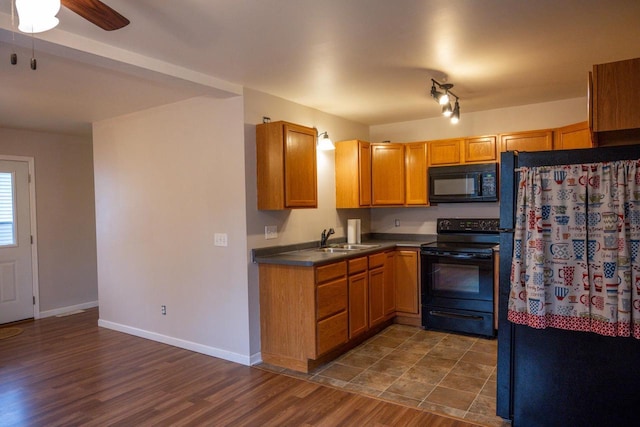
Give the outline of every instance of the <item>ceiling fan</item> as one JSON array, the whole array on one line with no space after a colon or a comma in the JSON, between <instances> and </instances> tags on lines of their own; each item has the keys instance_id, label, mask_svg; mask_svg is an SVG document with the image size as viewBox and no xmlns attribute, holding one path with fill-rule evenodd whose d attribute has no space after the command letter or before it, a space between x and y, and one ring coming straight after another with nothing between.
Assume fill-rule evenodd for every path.
<instances>
[{"instance_id":1,"label":"ceiling fan","mask_svg":"<svg viewBox=\"0 0 640 427\"><path fill-rule=\"evenodd\" d=\"M61 0L61 4L90 22L105 30L110 31L119 29L124 27L130 23L128 19L104 3L98 0Z\"/></svg>"},{"instance_id":2,"label":"ceiling fan","mask_svg":"<svg viewBox=\"0 0 640 427\"><path fill-rule=\"evenodd\" d=\"M55 27L59 21L56 15L62 5L79 15L90 22L105 30L110 31L122 28L130 23L128 19L101 1L97 0L15 0L15 6L17 10L20 22L18 28L21 32L30 33L36 33L46 31ZM12 8L12 18L14 12Z\"/></svg>"}]
</instances>

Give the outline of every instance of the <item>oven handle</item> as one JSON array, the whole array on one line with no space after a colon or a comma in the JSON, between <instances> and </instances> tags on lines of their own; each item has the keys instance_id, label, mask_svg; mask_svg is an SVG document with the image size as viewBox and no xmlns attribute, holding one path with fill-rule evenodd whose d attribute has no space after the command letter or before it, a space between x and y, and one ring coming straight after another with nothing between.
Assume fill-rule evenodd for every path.
<instances>
[{"instance_id":1,"label":"oven handle","mask_svg":"<svg viewBox=\"0 0 640 427\"><path fill-rule=\"evenodd\" d=\"M436 256L445 258L462 259L490 259L492 255L488 254L455 254L448 252L424 252L423 250L422 254L429 256Z\"/></svg>"},{"instance_id":2,"label":"oven handle","mask_svg":"<svg viewBox=\"0 0 640 427\"><path fill-rule=\"evenodd\" d=\"M484 321L483 317L479 316L469 315L454 313L440 311L434 310L430 310L429 313L430 314L434 316L454 318L470 320L477 321Z\"/></svg>"}]
</instances>

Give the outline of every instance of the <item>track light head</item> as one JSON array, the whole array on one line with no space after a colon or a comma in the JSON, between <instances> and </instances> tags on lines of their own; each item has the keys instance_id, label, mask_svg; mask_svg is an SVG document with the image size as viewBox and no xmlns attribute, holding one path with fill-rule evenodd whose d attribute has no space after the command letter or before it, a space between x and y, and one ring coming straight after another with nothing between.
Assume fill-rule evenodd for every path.
<instances>
[{"instance_id":1,"label":"track light head","mask_svg":"<svg viewBox=\"0 0 640 427\"><path fill-rule=\"evenodd\" d=\"M456 124L459 122L460 116L460 108L458 100L456 99L455 105L451 116L451 122L452 124Z\"/></svg>"},{"instance_id":2,"label":"track light head","mask_svg":"<svg viewBox=\"0 0 640 427\"><path fill-rule=\"evenodd\" d=\"M445 117L449 117L452 115L453 111L450 103L447 102L442 108L442 113Z\"/></svg>"}]
</instances>

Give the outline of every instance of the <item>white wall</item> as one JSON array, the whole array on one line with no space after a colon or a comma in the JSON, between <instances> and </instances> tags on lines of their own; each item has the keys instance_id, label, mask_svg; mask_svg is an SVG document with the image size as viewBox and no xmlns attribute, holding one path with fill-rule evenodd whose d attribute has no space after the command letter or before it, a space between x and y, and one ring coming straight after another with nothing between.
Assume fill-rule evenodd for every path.
<instances>
[{"instance_id":1,"label":"white wall","mask_svg":"<svg viewBox=\"0 0 640 427\"><path fill-rule=\"evenodd\" d=\"M93 127L94 149L100 325L246 364L250 363L247 275L247 247L242 96L226 100L196 98L96 123ZM228 247L214 247L214 233L228 233ZM161 315L160 305L167 305L167 315Z\"/></svg>"},{"instance_id":2,"label":"white wall","mask_svg":"<svg viewBox=\"0 0 640 427\"><path fill-rule=\"evenodd\" d=\"M95 223L92 152L91 138L16 129L0 128L0 154L33 157L35 169L39 295L40 316L48 316L83 307L96 306L98 297L96 258Z\"/></svg>"},{"instance_id":3,"label":"white wall","mask_svg":"<svg viewBox=\"0 0 640 427\"><path fill-rule=\"evenodd\" d=\"M526 105L471 113L466 113L462 109L460 122L453 126L448 119L442 117L372 126L370 130L371 142L379 142L387 140L395 142L409 142L503 133L518 131L554 128L587 120L587 98L576 98L546 103Z\"/></svg>"},{"instance_id":4,"label":"white wall","mask_svg":"<svg viewBox=\"0 0 640 427\"><path fill-rule=\"evenodd\" d=\"M255 132L256 124L262 123L262 118L267 115L273 121L281 120L316 128L320 132L327 131L334 142L342 140L358 138L368 140L368 126L350 121L298 104L254 90L245 89L244 95L245 105L245 146L247 229L248 249L315 241L319 241L323 229L334 228L336 233L332 238L346 236L346 218L358 217L363 219L363 232L369 232L369 209L335 210L335 160L334 151L321 151L317 152L318 209L297 209L281 211L257 211L257 201ZM258 275L256 264L249 264L249 310L251 317L251 346L253 354L260 350ZM279 238L267 240L263 237L265 225L277 225Z\"/></svg>"},{"instance_id":5,"label":"white wall","mask_svg":"<svg viewBox=\"0 0 640 427\"><path fill-rule=\"evenodd\" d=\"M377 142L387 140L398 142L424 141L469 136L477 136L518 131L555 128L587 120L587 101L585 97L545 103L520 106L466 114L462 112L459 124L453 125L445 118L436 118L374 126L370 129L371 141ZM436 234L436 218L461 217L499 217L499 203L478 203L474 204L448 204L424 208L391 208L371 210L371 229L375 232ZM395 219L400 219L400 227L394 227Z\"/></svg>"}]
</instances>

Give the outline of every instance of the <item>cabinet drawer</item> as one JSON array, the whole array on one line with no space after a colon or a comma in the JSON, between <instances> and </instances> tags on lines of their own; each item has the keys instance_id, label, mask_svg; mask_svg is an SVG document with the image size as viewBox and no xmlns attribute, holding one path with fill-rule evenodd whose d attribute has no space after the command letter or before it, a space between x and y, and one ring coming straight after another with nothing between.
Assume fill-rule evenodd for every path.
<instances>
[{"instance_id":1,"label":"cabinet drawer","mask_svg":"<svg viewBox=\"0 0 640 427\"><path fill-rule=\"evenodd\" d=\"M375 254L369 256L369 267L370 269L384 265L386 258L386 254L383 252Z\"/></svg>"},{"instance_id":2,"label":"cabinet drawer","mask_svg":"<svg viewBox=\"0 0 640 427\"><path fill-rule=\"evenodd\" d=\"M316 283L318 284L342 277L346 276L347 267L345 261L327 265L316 268Z\"/></svg>"},{"instance_id":3,"label":"cabinet drawer","mask_svg":"<svg viewBox=\"0 0 640 427\"><path fill-rule=\"evenodd\" d=\"M316 319L320 320L339 312L346 310L347 306L347 278L317 286L317 310Z\"/></svg>"},{"instance_id":4,"label":"cabinet drawer","mask_svg":"<svg viewBox=\"0 0 640 427\"><path fill-rule=\"evenodd\" d=\"M346 311L342 312L317 323L317 357L348 341L348 316Z\"/></svg>"},{"instance_id":5,"label":"cabinet drawer","mask_svg":"<svg viewBox=\"0 0 640 427\"><path fill-rule=\"evenodd\" d=\"M367 261L367 257L361 257L359 258L351 259L348 261L349 265L349 273L350 275L362 272L367 270L368 263Z\"/></svg>"}]
</instances>

